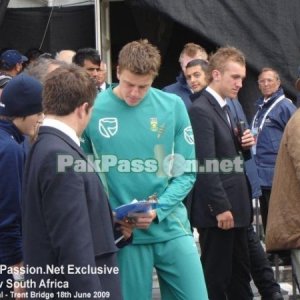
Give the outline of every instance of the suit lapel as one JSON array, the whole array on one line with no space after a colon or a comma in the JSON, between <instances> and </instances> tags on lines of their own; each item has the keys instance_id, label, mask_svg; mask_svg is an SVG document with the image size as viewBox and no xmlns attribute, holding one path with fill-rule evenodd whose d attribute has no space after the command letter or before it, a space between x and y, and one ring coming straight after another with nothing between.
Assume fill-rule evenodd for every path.
<instances>
[{"instance_id":1,"label":"suit lapel","mask_svg":"<svg viewBox=\"0 0 300 300\"><path fill-rule=\"evenodd\" d=\"M210 103L213 108L214 109L216 113L219 117L224 123L231 133L232 135L232 130L227 118L222 109L217 101L211 94L206 91L204 91L209 103Z\"/></svg>"},{"instance_id":2,"label":"suit lapel","mask_svg":"<svg viewBox=\"0 0 300 300\"><path fill-rule=\"evenodd\" d=\"M240 149L239 142L236 136L233 131L233 129L230 125L226 116L226 115L217 101L211 94L206 91L204 91L209 103L211 104L216 113L219 117L225 124L229 131L232 137L234 143L237 150L238 152ZM231 125L234 126L234 124Z\"/></svg>"}]
</instances>

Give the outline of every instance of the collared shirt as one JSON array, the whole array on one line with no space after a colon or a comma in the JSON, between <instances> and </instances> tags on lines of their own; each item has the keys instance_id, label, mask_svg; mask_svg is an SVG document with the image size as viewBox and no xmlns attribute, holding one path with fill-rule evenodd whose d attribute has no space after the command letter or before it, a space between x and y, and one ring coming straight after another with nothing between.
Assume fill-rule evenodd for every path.
<instances>
[{"instance_id":1,"label":"collared shirt","mask_svg":"<svg viewBox=\"0 0 300 300\"><path fill-rule=\"evenodd\" d=\"M224 108L227 104L227 108L230 110L229 106L228 108L227 100L222 98L216 91L211 88L212 87L207 86L206 89L206 91L212 95L215 98L222 109L223 111L224 109ZM234 126L231 121L227 110L225 110L228 123L230 124L230 126L234 127Z\"/></svg>"},{"instance_id":2,"label":"collared shirt","mask_svg":"<svg viewBox=\"0 0 300 300\"><path fill-rule=\"evenodd\" d=\"M58 120L49 118L46 117L43 122L42 126L48 126L56 129L62 132L68 136L79 146L80 146L80 140L78 136L76 134L75 130L66 124Z\"/></svg>"},{"instance_id":3,"label":"collared shirt","mask_svg":"<svg viewBox=\"0 0 300 300\"><path fill-rule=\"evenodd\" d=\"M106 82L104 82L100 85L101 91L104 91L106 88Z\"/></svg>"},{"instance_id":4,"label":"collared shirt","mask_svg":"<svg viewBox=\"0 0 300 300\"><path fill-rule=\"evenodd\" d=\"M210 87L208 87L210 86L206 87L206 91L212 95L217 101L222 109L223 109L223 107L227 104L226 100L221 97L217 92Z\"/></svg>"}]
</instances>

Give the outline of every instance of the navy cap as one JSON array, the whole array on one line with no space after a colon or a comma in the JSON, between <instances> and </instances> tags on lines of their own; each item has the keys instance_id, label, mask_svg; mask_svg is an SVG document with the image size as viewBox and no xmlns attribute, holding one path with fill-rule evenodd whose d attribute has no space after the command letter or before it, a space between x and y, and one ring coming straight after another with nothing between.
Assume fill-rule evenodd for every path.
<instances>
[{"instance_id":1,"label":"navy cap","mask_svg":"<svg viewBox=\"0 0 300 300\"><path fill-rule=\"evenodd\" d=\"M23 117L31 115L42 112L42 85L39 81L32 77L23 73L11 79L4 88L1 96L0 109L0 115L4 116L13 117Z\"/></svg>"},{"instance_id":2,"label":"navy cap","mask_svg":"<svg viewBox=\"0 0 300 300\"><path fill-rule=\"evenodd\" d=\"M10 49L12 50L7 50L1 54L0 58L2 67L6 69L10 69L16 65L18 63L22 63L28 61L28 58L17 51L18 50Z\"/></svg>"}]
</instances>

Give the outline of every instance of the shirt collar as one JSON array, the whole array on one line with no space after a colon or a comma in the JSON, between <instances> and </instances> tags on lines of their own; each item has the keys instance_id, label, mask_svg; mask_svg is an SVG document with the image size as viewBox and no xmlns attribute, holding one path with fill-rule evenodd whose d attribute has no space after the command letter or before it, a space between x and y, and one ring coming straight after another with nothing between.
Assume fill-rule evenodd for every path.
<instances>
[{"instance_id":1,"label":"shirt collar","mask_svg":"<svg viewBox=\"0 0 300 300\"><path fill-rule=\"evenodd\" d=\"M227 103L226 100L221 97L217 92L210 87L208 87L210 86L206 87L206 91L209 93L216 99L222 109Z\"/></svg>"},{"instance_id":2,"label":"shirt collar","mask_svg":"<svg viewBox=\"0 0 300 300\"><path fill-rule=\"evenodd\" d=\"M104 82L100 85L101 91L104 91L106 88L106 82Z\"/></svg>"},{"instance_id":3,"label":"shirt collar","mask_svg":"<svg viewBox=\"0 0 300 300\"><path fill-rule=\"evenodd\" d=\"M76 134L75 130L66 124L58 120L49 118L46 117L43 122L42 126L46 126L54 128L62 132L68 136L79 146L80 146L80 140L78 136Z\"/></svg>"}]
</instances>

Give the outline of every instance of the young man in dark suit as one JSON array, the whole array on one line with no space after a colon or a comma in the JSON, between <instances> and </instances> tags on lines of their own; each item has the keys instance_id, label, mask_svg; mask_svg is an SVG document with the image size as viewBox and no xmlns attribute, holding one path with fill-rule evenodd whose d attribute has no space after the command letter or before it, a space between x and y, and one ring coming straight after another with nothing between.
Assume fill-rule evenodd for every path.
<instances>
[{"instance_id":1,"label":"young man in dark suit","mask_svg":"<svg viewBox=\"0 0 300 300\"><path fill-rule=\"evenodd\" d=\"M40 129L36 143L32 147L25 167L23 205L24 259L24 264L35 269L40 268L44 271L25 273L25 279L37 283L26 288L30 292L53 292L56 300L64 297L89 299L96 298L122 299L116 257L117 249L114 236L112 216L108 202L99 179L80 147L79 139L90 118L92 108L96 94L96 86L84 69L72 65L58 68L49 74L46 78L43 95L43 106L46 117ZM123 224L121 230L126 240L131 234L131 229Z\"/></svg>"},{"instance_id":2,"label":"young man in dark suit","mask_svg":"<svg viewBox=\"0 0 300 300\"><path fill-rule=\"evenodd\" d=\"M245 59L240 51L231 47L226 47L218 50L210 59L208 67L208 86L193 103L190 109L190 116L195 138L196 154L199 163L204 169L200 168L194 188L192 204L192 225L198 229L200 236L201 256L210 300L240 299L241 300L252 299L250 284L249 257L247 239L247 229L250 224L252 214L249 188L243 168L242 155L245 160L249 154L246 150L255 143L249 129L238 137L233 127L233 123L230 113L226 108L226 98L236 98L246 74ZM218 162L218 169L211 170L204 168L212 161Z\"/></svg>"}]
</instances>

